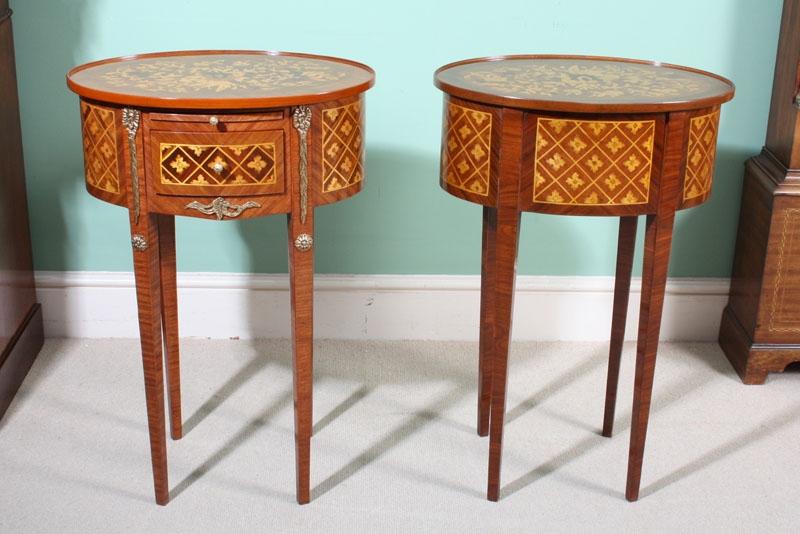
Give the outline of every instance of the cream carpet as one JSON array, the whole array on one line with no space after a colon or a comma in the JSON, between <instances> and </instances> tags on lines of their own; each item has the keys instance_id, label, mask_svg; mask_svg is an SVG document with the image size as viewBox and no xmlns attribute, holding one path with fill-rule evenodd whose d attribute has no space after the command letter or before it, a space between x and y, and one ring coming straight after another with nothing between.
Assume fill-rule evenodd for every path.
<instances>
[{"instance_id":1,"label":"cream carpet","mask_svg":"<svg viewBox=\"0 0 800 534\"><path fill-rule=\"evenodd\" d=\"M440 532L798 532L800 525L800 374L795 370L771 375L764 386L743 386L716 344L661 344L639 502L627 503L624 494L632 383L633 344L626 344L614 438L600 437L607 345L600 343L516 343L512 345L500 502L485 500L489 440L476 435L477 343L317 341L315 355L314 430L311 471L312 503L300 507L295 501L290 345L286 340L182 340L185 438L168 444L171 502L164 508L154 503L138 340L49 339L0 426L0 533L72 532L89 533L132 532Z\"/></svg>"}]
</instances>

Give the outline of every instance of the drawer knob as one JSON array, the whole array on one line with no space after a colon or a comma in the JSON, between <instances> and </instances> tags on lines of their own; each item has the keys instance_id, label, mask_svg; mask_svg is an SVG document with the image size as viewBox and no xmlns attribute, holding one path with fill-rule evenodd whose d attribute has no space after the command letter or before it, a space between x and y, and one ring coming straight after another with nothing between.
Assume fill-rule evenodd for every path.
<instances>
[{"instance_id":1,"label":"drawer knob","mask_svg":"<svg viewBox=\"0 0 800 534\"><path fill-rule=\"evenodd\" d=\"M225 168L223 164L219 162L217 162L212 165L212 170L219 175L223 172L224 168Z\"/></svg>"},{"instance_id":2,"label":"drawer knob","mask_svg":"<svg viewBox=\"0 0 800 534\"><path fill-rule=\"evenodd\" d=\"M215 126L219 124L219 118L216 116L211 116L209 120L209 123L213 126Z\"/></svg>"}]
</instances>

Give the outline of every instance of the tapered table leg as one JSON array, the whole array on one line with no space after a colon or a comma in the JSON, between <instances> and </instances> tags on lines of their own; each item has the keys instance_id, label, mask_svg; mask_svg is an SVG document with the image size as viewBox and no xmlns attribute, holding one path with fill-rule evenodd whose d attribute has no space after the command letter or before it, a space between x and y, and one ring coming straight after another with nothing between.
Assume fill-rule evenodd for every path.
<instances>
[{"instance_id":1,"label":"tapered table leg","mask_svg":"<svg viewBox=\"0 0 800 534\"><path fill-rule=\"evenodd\" d=\"M488 436L492 388L492 356L494 349L494 325L495 321L494 288L496 253L495 243L497 227L497 209L485 206L483 210L483 234L482 257L481 290L480 321L478 413L477 431L480 436Z\"/></svg>"},{"instance_id":2,"label":"tapered table leg","mask_svg":"<svg viewBox=\"0 0 800 534\"><path fill-rule=\"evenodd\" d=\"M502 441L508 370L508 354L512 323L513 302L516 273L516 263L520 218L520 213L514 208L500 208L497 212L497 220L495 236L496 258L494 269L494 281L490 284L493 289L494 319L494 345L491 353L491 368L492 372L491 393L490 440L487 499L494 501L499 500L500 474L502 455Z\"/></svg>"},{"instance_id":3,"label":"tapered table leg","mask_svg":"<svg viewBox=\"0 0 800 534\"><path fill-rule=\"evenodd\" d=\"M292 325L295 425L297 502L302 505L310 501L310 443L312 432L312 387L313 365L313 247L308 240L313 240L313 210L309 210L305 223L301 223L299 216L289 214L289 261Z\"/></svg>"},{"instance_id":4,"label":"tapered table leg","mask_svg":"<svg viewBox=\"0 0 800 534\"><path fill-rule=\"evenodd\" d=\"M169 492L166 445L166 421L164 405L164 379L162 345L162 317L160 279L160 254L158 220L158 215L142 213L138 224L131 223L131 231L134 248L133 256L139 320L148 422L156 502L163 505L169 502Z\"/></svg>"},{"instance_id":5,"label":"tapered table leg","mask_svg":"<svg viewBox=\"0 0 800 534\"><path fill-rule=\"evenodd\" d=\"M182 437L181 391L180 376L179 336L177 302L175 237L175 223L174 216L168 215L159 215L159 241L161 276L162 316L166 366L167 372L168 396L171 436L176 440Z\"/></svg>"},{"instance_id":6,"label":"tapered table leg","mask_svg":"<svg viewBox=\"0 0 800 534\"><path fill-rule=\"evenodd\" d=\"M636 362L629 456L626 490L626 499L631 502L638 499L642 468L642 464L652 393L654 373L660 330L675 214L671 212L647 216L642 282L642 291Z\"/></svg>"},{"instance_id":7,"label":"tapered table leg","mask_svg":"<svg viewBox=\"0 0 800 534\"><path fill-rule=\"evenodd\" d=\"M620 217L616 271L608 367L606 392L602 435L609 438L612 433L618 384L621 356L624 340L630 290L633 261L638 218L634 216Z\"/></svg>"}]
</instances>

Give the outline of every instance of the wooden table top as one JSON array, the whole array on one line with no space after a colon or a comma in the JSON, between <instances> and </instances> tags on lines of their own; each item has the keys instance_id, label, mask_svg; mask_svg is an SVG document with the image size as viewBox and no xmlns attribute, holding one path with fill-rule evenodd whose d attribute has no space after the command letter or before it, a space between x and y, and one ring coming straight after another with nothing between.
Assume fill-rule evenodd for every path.
<instances>
[{"instance_id":1,"label":"wooden table top","mask_svg":"<svg viewBox=\"0 0 800 534\"><path fill-rule=\"evenodd\" d=\"M216 109L268 108L289 105L309 104L348 97L365 91L374 84L374 71L367 66L353 61L330 57L267 51L187 51L129 56L89 63L72 69L67 75L67 83L70 89L83 97L123 105L159 108Z\"/></svg>"},{"instance_id":2,"label":"wooden table top","mask_svg":"<svg viewBox=\"0 0 800 534\"><path fill-rule=\"evenodd\" d=\"M582 56L523 55L472 59L443 66L435 72L434 84L446 93L462 98L501 106L554 111L589 112L646 112L694 109L723 103L733 98L734 86L729 80L713 74L690 68L636 60Z\"/></svg>"}]
</instances>

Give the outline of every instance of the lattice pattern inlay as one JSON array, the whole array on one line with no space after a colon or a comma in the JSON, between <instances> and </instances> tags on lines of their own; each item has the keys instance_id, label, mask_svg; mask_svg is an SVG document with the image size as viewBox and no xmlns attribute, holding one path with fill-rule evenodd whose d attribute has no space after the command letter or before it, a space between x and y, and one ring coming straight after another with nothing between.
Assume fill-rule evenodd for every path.
<instances>
[{"instance_id":1,"label":"lattice pattern inlay","mask_svg":"<svg viewBox=\"0 0 800 534\"><path fill-rule=\"evenodd\" d=\"M537 126L535 163L533 181L533 201L539 203L573 205L610 205L643 204L648 203L654 143L655 121L587 121L538 118Z\"/></svg>"},{"instance_id":2,"label":"lattice pattern inlay","mask_svg":"<svg viewBox=\"0 0 800 534\"><path fill-rule=\"evenodd\" d=\"M361 106L359 101L345 106L323 110L322 145L322 191L326 193L344 189L357 183L363 179L364 157L364 150L361 125Z\"/></svg>"},{"instance_id":3,"label":"lattice pattern inlay","mask_svg":"<svg viewBox=\"0 0 800 534\"><path fill-rule=\"evenodd\" d=\"M112 110L81 102L82 130L86 177L87 183L101 190L116 194L120 193L120 184L118 172L118 155L117 150L115 114Z\"/></svg>"},{"instance_id":4,"label":"lattice pattern inlay","mask_svg":"<svg viewBox=\"0 0 800 534\"><path fill-rule=\"evenodd\" d=\"M466 191L488 197L490 185L490 174L492 117L490 113L475 110L449 103L445 121L445 132L441 160L444 180L449 184Z\"/></svg>"},{"instance_id":5,"label":"lattice pattern inlay","mask_svg":"<svg viewBox=\"0 0 800 534\"><path fill-rule=\"evenodd\" d=\"M709 114L693 118L690 122L690 132L687 152L688 156L684 184L684 201L707 194L711 189L712 185L719 117L719 110Z\"/></svg>"},{"instance_id":6,"label":"lattice pattern inlay","mask_svg":"<svg viewBox=\"0 0 800 534\"><path fill-rule=\"evenodd\" d=\"M160 143L161 161L161 175L160 180L162 184L189 186L234 186L271 185L277 182L276 164L277 160L275 142L250 145L189 145Z\"/></svg>"}]
</instances>

